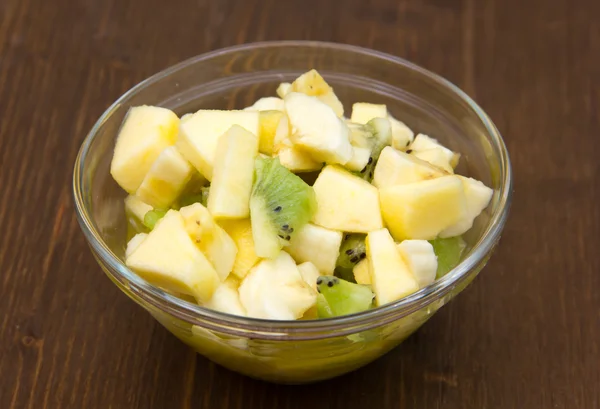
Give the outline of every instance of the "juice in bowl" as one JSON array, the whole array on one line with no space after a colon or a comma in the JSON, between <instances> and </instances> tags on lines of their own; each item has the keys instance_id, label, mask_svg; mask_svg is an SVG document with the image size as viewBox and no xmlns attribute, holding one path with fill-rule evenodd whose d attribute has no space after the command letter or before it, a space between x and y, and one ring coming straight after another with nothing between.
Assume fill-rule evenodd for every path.
<instances>
[{"instance_id":1,"label":"juice in bowl","mask_svg":"<svg viewBox=\"0 0 600 409\"><path fill-rule=\"evenodd\" d=\"M74 189L78 218L95 258L112 281L182 341L216 363L252 377L280 383L305 383L330 378L364 366L399 344L472 281L490 257L508 215L512 182L508 155L502 139L486 114L457 87L429 72L399 58L353 46L312 42L276 42L244 45L201 55L157 74L126 93L104 113L85 140L75 164Z\"/></svg>"}]
</instances>

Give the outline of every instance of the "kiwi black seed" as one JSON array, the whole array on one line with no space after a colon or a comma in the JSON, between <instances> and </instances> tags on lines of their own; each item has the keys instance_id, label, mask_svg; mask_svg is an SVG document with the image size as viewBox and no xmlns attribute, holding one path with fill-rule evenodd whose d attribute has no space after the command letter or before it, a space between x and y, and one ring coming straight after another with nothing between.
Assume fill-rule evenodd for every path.
<instances>
[{"instance_id":1,"label":"kiwi black seed","mask_svg":"<svg viewBox=\"0 0 600 409\"><path fill-rule=\"evenodd\" d=\"M410 154L414 151L412 149L408 149L406 152L408 154Z\"/></svg>"},{"instance_id":2,"label":"kiwi black seed","mask_svg":"<svg viewBox=\"0 0 600 409\"><path fill-rule=\"evenodd\" d=\"M366 235L362 234L347 234L341 246L339 255L336 264L335 274L342 279L349 281L354 282L353 270L355 266L362 258L362 254L366 254L366 250L365 241Z\"/></svg>"}]
</instances>

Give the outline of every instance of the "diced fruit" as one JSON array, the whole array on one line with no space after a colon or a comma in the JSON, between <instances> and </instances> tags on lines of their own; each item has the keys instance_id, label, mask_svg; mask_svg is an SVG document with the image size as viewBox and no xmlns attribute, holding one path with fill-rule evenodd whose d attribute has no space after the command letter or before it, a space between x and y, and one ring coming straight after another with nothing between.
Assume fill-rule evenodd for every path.
<instances>
[{"instance_id":1,"label":"diced fruit","mask_svg":"<svg viewBox=\"0 0 600 409\"><path fill-rule=\"evenodd\" d=\"M319 294L318 293L316 302L317 310L317 314L319 318L330 318L334 317L334 313L329 305L327 300L323 294Z\"/></svg>"},{"instance_id":2,"label":"diced fruit","mask_svg":"<svg viewBox=\"0 0 600 409\"><path fill-rule=\"evenodd\" d=\"M260 111L259 122L259 151L267 155L272 155L277 152L274 145L279 140L284 140L289 138L289 123L287 115L283 111L271 110Z\"/></svg>"},{"instance_id":3,"label":"diced fruit","mask_svg":"<svg viewBox=\"0 0 600 409\"><path fill-rule=\"evenodd\" d=\"M127 259L139 246L146 238L149 235L146 233L139 233L132 237L127 244L126 250L125 253L125 258Z\"/></svg>"},{"instance_id":4,"label":"diced fruit","mask_svg":"<svg viewBox=\"0 0 600 409\"><path fill-rule=\"evenodd\" d=\"M304 313L316 303L316 294L303 279L294 261L288 253L281 251L275 260L263 260L253 268L244 279L239 287L240 300L249 317L280 320L293 320L302 317Z\"/></svg>"},{"instance_id":5,"label":"diced fruit","mask_svg":"<svg viewBox=\"0 0 600 409\"><path fill-rule=\"evenodd\" d=\"M225 230L215 223L209 211L199 203L181 208L180 212L184 220L186 230L197 246L206 256L212 264L222 281L226 279L232 270L235 262L238 250L232 238L227 234Z\"/></svg>"},{"instance_id":6,"label":"diced fruit","mask_svg":"<svg viewBox=\"0 0 600 409\"><path fill-rule=\"evenodd\" d=\"M164 108L149 106L138 106L130 109L119 132L111 164L111 175L120 186L129 193L135 193L145 176L160 153L167 147L174 144L177 136L179 119L172 111Z\"/></svg>"},{"instance_id":7,"label":"diced fruit","mask_svg":"<svg viewBox=\"0 0 600 409\"><path fill-rule=\"evenodd\" d=\"M324 296L331 310L333 316L339 316L357 313L371 308L374 296L370 288L362 285L351 283L333 276L320 276L317 281L317 288L320 294Z\"/></svg>"},{"instance_id":8,"label":"diced fruit","mask_svg":"<svg viewBox=\"0 0 600 409\"><path fill-rule=\"evenodd\" d=\"M255 163L255 181L250 202L251 221L256 253L259 257L276 258L282 247L288 244L292 237L305 225L309 222L315 211L316 205L314 190L300 178L281 165L277 158L256 158Z\"/></svg>"},{"instance_id":9,"label":"diced fruit","mask_svg":"<svg viewBox=\"0 0 600 409\"><path fill-rule=\"evenodd\" d=\"M291 83L283 82L285 83L280 83L276 91L277 95L281 98L284 98L292 89L292 85Z\"/></svg>"},{"instance_id":10,"label":"diced fruit","mask_svg":"<svg viewBox=\"0 0 600 409\"><path fill-rule=\"evenodd\" d=\"M348 234L343 240L336 263L336 267L335 271L336 275L345 280L352 281L354 268L360 261L366 258L365 234Z\"/></svg>"},{"instance_id":11,"label":"diced fruit","mask_svg":"<svg viewBox=\"0 0 600 409\"><path fill-rule=\"evenodd\" d=\"M254 161L258 153L258 141L257 137L240 126L234 125L219 139L215 156L215 164L213 170L213 178L208 199L208 208L214 218L248 218L250 213L249 206L253 180Z\"/></svg>"},{"instance_id":12,"label":"diced fruit","mask_svg":"<svg viewBox=\"0 0 600 409\"><path fill-rule=\"evenodd\" d=\"M256 101L253 105L246 108L243 110L250 111L269 111L273 110L282 111L286 108L282 98L272 97L264 97Z\"/></svg>"},{"instance_id":13,"label":"diced fruit","mask_svg":"<svg viewBox=\"0 0 600 409\"><path fill-rule=\"evenodd\" d=\"M377 189L367 182L336 166L327 166L322 170L313 187L318 205L313 220L318 225L334 230L350 232L360 232L364 233L382 228L382 220L379 208L379 198Z\"/></svg>"},{"instance_id":14,"label":"diced fruit","mask_svg":"<svg viewBox=\"0 0 600 409\"><path fill-rule=\"evenodd\" d=\"M333 274L342 239L342 233L309 223L302 227L292 239L286 250L298 263L311 262L316 266L321 274L325 275L329 275Z\"/></svg>"},{"instance_id":15,"label":"diced fruit","mask_svg":"<svg viewBox=\"0 0 600 409\"><path fill-rule=\"evenodd\" d=\"M317 268L313 263L309 262L305 262L298 265L298 268L302 277L307 284L315 291L317 291L317 280L321 274Z\"/></svg>"},{"instance_id":16,"label":"diced fruit","mask_svg":"<svg viewBox=\"0 0 600 409\"><path fill-rule=\"evenodd\" d=\"M412 130L406 125L402 122L394 118L390 115L387 116L391 124L392 132L392 145L396 150L406 151L414 139L414 134Z\"/></svg>"},{"instance_id":17,"label":"diced fruit","mask_svg":"<svg viewBox=\"0 0 600 409\"><path fill-rule=\"evenodd\" d=\"M392 237L387 229L382 229L368 233L366 241L367 255L370 264L369 269L371 276L371 282L376 298L377 305L383 305L398 300L415 292L419 289L419 285L401 256Z\"/></svg>"},{"instance_id":18,"label":"diced fruit","mask_svg":"<svg viewBox=\"0 0 600 409\"><path fill-rule=\"evenodd\" d=\"M152 206L149 205L134 195L130 195L125 198L125 211L128 218L130 222L137 231L143 230L142 226L145 216L147 212L152 210Z\"/></svg>"},{"instance_id":19,"label":"diced fruit","mask_svg":"<svg viewBox=\"0 0 600 409\"><path fill-rule=\"evenodd\" d=\"M381 205L381 210L385 223L396 240L401 241L407 239L421 239L428 240L436 238L439 233L467 217L467 211L465 195L460 177L451 175L419 182L380 189L379 194Z\"/></svg>"},{"instance_id":20,"label":"diced fruit","mask_svg":"<svg viewBox=\"0 0 600 409\"><path fill-rule=\"evenodd\" d=\"M460 155L447 148L442 145L436 140L426 135L422 134L418 134L410 145L409 149L416 153L417 152L433 149L440 149L444 157L453 169L457 166L460 156Z\"/></svg>"},{"instance_id":21,"label":"diced fruit","mask_svg":"<svg viewBox=\"0 0 600 409\"><path fill-rule=\"evenodd\" d=\"M382 104L378 104L364 103L360 102L358 103L354 103L352 107L352 112L350 120L355 123L365 124L374 118L387 118L388 114L386 105Z\"/></svg>"},{"instance_id":22,"label":"diced fruit","mask_svg":"<svg viewBox=\"0 0 600 409\"><path fill-rule=\"evenodd\" d=\"M371 280L369 266L369 262L367 259L363 259L354 267L353 272L356 283L366 285L371 285Z\"/></svg>"},{"instance_id":23,"label":"diced fruit","mask_svg":"<svg viewBox=\"0 0 600 409\"><path fill-rule=\"evenodd\" d=\"M461 235L467 231L473 226L473 222L488 205L493 195L493 190L486 186L480 181L470 178L459 176L463 184L466 199L467 215L458 223L440 232L440 237L451 237Z\"/></svg>"},{"instance_id":24,"label":"diced fruit","mask_svg":"<svg viewBox=\"0 0 600 409\"><path fill-rule=\"evenodd\" d=\"M415 278L420 288L426 287L435 281L437 268L437 258L432 245L427 240L403 240L397 247L404 261Z\"/></svg>"},{"instance_id":25,"label":"diced fruit","mask_svg":"<svg viewBox=\"0 0 600 409\"><path fill-rule=\"evenodd\" d=\"M211 299L204 306L211 309L233 315L242 316L246 316L246 312L240 301L239 292L238 294L239 281L235 278L229 277L217 287Z\"/></svg>"},{"instance_id":26,"label":"diced fruit","mask_svg":"<svg viewBox=\"0 0 600 409\"><path fill-rule=\"evenodd\" d=\"M219 222L221 226L233 240L238 250L234 265L233 264L232 273L239 278L243 279L251 268L256 264L259 258L256 254L250 219L245 219L241 220L223 220Z\"/></svg>"},{"instance_id":27,"label":"diced fruit","mask_svg":"<svg viewBox=\"0 0 600 409\"><path fill-rule=\"evenodd\" d=\"M374 172L373 185L379 188L383 188L388 187L416 182L424 180L432 179L446 175L444 171L422 160L388 146L384 148L380 155Z\"/></svg>"},{"instance_id":28,"label":"diced fruit","mask_svg":"<svg viewBox=\"0 0 600 409\"><path fill-rule=\"evenodd\" d=\"M371 149L358 147L353 146L353 155L350 161L349 161L344 165L348 170L358 172L366 168L370 161L372 161L371 154Z\"/></svg>"},{"instance_id":29,"label":"diced fruit","mask_svg":"<svg viewBox=\"0 0 600 409\"><path fill-rule=\"evenodd\" d=\"M437 257L438 264L436 276L437 278L441 278L459 264L463 253L466 248L466 242L459 236L458 237L444 238L440 238L430 241Z\"/></svg>"},{"instance_id":30,"label":"diced fruit","mask_svg":"<svg viewBox=\"0 0 600 409\"><path fill-rule=\"evenodd\" d=\"M326 82L323 78L317 71L313 69L305 73L296 79L291 85L291 92L296 92L306 94L306 95L318 97L321 101L330 106L338 117L342 117L344 112L343 106L335 94L333 90Z\"/></svg>"},{"instance_id":31,"label":"diced fruit","mask_svg":"<svg viewBox=\"0 0 600 409\"><path fill-rule=\"evenodd\" d=\"M160 220L166 215L167 211L168 210L160 209L152 209L145 214L143 221L144 226L148 229L150 230L154 229L154 228L156 224Z\"/></svg>"},{"instance_id":32,"label":"diced fruit","mask_svg":"<svg viewBox=\"0 0 600 409\"><path fill-rule=\"evenodd\" d=\"M412 152L412 156L429 163L434 166L450 174L454 173L453 167L451 166L447 156L444 151L440 148L426 149L428 150L416 151Z\"/></svg>"},{"instance_id":33,"label":"diced fruit","mask_svg":"<svg viewBox=\"0 0 600 409\"><path fill-rule=\"evenodd\" d=\"M234 125L239 125L255 135L259 135L259 112L255 111L230 111L208 110L200 110L181 123L179 137L177 141L177 145L180 151L204 177L211 181L215 159L216 150L219 139L226 131Z\"/></svg>"},{"instance_id":34,"label":"diced fruit","mask_svg":"<svg viewBox=\"0 0 600 409\"><path fill-rule=\"evenodd\" d=\"M373 178L374 174L374 169L378 161L380 154L385 147L391 145L391 126L389 121L384 118L374 118L367 123L364 127L366 129L367 133L373 135L370 139L371 145L371 154L367 165L356 174L363 179L370 182Z\"/></svg>"},{"instance_id":35,"label":"diced fruit","mask_svg":"<svg viewBox=\"0 0 600 409\"><path fill-rule=\"evenodd\" d=\"M285 97L286 110L292 127L291 139L293 143L301 147L311 154L315 160L330 163L337 163L344 164L350 160L353 154L352 147L349 141L349 130L343 121L337 117L330 107L315 97L308 96L297 92L292 92Z\"/></svg>"},{"instance_id":36,"label":"diced fruit","mask_svg":"<svg viewBox=\"0 0 600 409\"><path fill-rule=\"evenodd\" d=\"M181 194L195 171L189 163L178 151L174 146L170 146L161 152L145 176L141 184L135 194L142 200L155 208L169 208Z\"/></svg>"},{"instance_id":37,"label":"diced fruit","mask_svg":"<svg viewBox=\"0 0 600 409\"><path fill-rule=\"evenodd\" d=\"M126 265L137 272L140 276L155 285L174 291L192 295L201 303L209 301L220 281L216 271L187 233L183 218L179 212L170 210L166 215L126 259Z\"/></svg>"},{"instance_id":38,"label":"diced fruit","mask_svg":"<svg viewBox=\"0 0 600 409\"><path fill-rule=\"evenodd\" d=\"M296 147L286 147L281 148L277 154L281 164L286 168L295 173L310 172L319 170L323 167L323 163L316 161L306 152Z\"/></svg>"}]
</instances>

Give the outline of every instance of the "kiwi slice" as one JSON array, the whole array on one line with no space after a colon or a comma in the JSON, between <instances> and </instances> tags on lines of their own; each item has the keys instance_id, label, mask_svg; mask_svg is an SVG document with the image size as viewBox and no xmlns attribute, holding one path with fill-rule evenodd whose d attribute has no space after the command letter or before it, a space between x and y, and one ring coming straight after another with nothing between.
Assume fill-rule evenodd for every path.
<instances>
[{"instance_id":1,"label":"kiwi slice","mask_svg":"<svg viewBox=\"0 0 600 409\"><path fill-rule=\"evenodd\" d=\"M256 254L260 257L275 258L283 246L287 245L296 232L302 227L309 222L316 210L317 204L313 189L300 178L281 165L278 158L259 157L255 161L255 178L250 201L250 215Z\"/></svg>"},{"instance_id":2,"label":"kiwi slice","mask_svg":"<svg viewBox=\"0 0 600 409\"><path fill-rule=\"evenodd\" d=\"M318 318L331 318L335 316L327 300L323 294L318 294L317 297L317 303L316 301L317 309L317 314Z\"/></svg>"},{"instance_id":3,"label":"kiwi slice","mask_svg":"<svg viewBox=\"0 0 600 409\"><path fill-rule=\"evenodd\" d=\"M168 210L158 209L154 209L147 212L146 213L144 217L143 223L146 228L150 230L154 228L156 223L166 215L167 211Z\"/></svg>"},{"instance_id":4,"label":"kiwi slice","mask_svg":"<svg viewBox=\"0 0 600 409\"><path fill-rule=\"evenodd\" d=\"M355 172L355 174L365 180L371 182L373 177L375 166L382 150L387 146L391 146L392 136L391 125L389 120L385 118L374 118L364 125L363 131L363 135L373 135L368 139L372 145L371 154L368 164L359 172Z\"/></svg>"},{"instance_id":5,"label":"kiwi slice","mask_svg":"<svg viewBox=\"0 0 600 409\"><path fill-rule=\"evenodd\" d=\"M336 264L335 275L347 281L355 282L353 271L354 267L362 260L366 257L366 250L365 241L366 235L362 234L347 234L344 239L340 248L340 252Z\"/></svg>"},{"instance_id":6,"label":"kiwi slice","mask_svg":"<svg viewBox=\"0 0 600 409\"><path fill-rule=\"evenodd\" d=\"M455 237L447 238L438 238L430 241L434 249L434 251L437 257L438 265L436 274L436 278L441 278L459 264L463 253L466 248L466 243L460 235Z\"/></svg>"},{"instance_id":7,"label":"kiwi slice","mask_svg":"<svg viewBox=\"0 0 600 409\"><path fill-rule=\"evenodd\" d=\"M334 276L320 276L317 280L317 291L323 296L327 303L329 310L324 309L327 315L330 311L333 316L339 316L357 313L371 308L374 298L374 294L368 286L356 284L340 279ZM318 312L321 313L321 309L318 303Z\"/></svg>"}]
</instances>

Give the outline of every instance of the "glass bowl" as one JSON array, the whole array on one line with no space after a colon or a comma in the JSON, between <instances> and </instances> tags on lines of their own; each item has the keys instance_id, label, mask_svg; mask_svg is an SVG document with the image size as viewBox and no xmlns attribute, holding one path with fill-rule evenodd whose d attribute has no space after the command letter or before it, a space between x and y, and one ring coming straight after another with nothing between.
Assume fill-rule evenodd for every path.
<instances>
[{"instance_id":1,"label":"glass bowl","mask_svg":"<svg viewBox=\"0 0 600 409\"><path fill-rule=\"evenodd\" d=\"M396 346L428 320L434 313L468 285L485 265L498 241L507 217L511 198L511 173L508 153L499 133L489 118L465 93L444 79L400 58L371 50L347 45L316 42L267 42L244 45L211 52L188 60L157 74L134 87L107 109L86 137L75 163L73 187L78 219L93 254L106 274L123 292L148 311L173 334L201 354L219 364L248 376L280 383L303 383L326 379L354 370L374 360ZM360 101L386 104L390 112L413 129L436 138L463 156L457 172L481 180L495 191L491 204L465 236L469 250L459 265L435 283L399 301L361 313L332 319L305 321L273 321L238 317L206 309L171 295L148 283L126 267L123 261L127 226L123 203L126 194L113 180L108 171L119 126L130 107L145 104L170 108L180 115L203 108L223 109L244 108L260 97L274 95L279 82L290 81L311 68L317 69L334 88L349 113L352 103Z\"/></svg>"}]
</instances>

